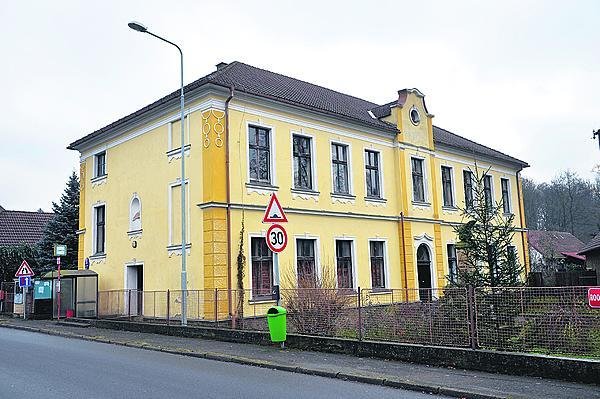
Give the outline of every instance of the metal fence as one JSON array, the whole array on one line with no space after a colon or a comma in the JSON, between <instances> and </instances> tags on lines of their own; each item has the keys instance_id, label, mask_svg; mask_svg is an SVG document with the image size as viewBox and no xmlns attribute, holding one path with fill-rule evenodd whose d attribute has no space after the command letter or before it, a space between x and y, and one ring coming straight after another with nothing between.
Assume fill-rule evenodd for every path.
<instances>
[{"instance_id":1,"label":"metal fence","mask_svg":"<svg viewBox=\"0 0 600 399\"><path fill-rule=\"evenodd\" d=\"M587 287L517 287L513 288L465 288L368 290L359 288L355 291L317 288L281 289L281 303L288 311L288 332L295 333L364 340L374 340L406 343L543 353L554 355L576 355L600 358L600 310L589 308L587 304ZM207 324L225 328L267 331L266 312L275 303L271 298L259 297L250 290L220 290L187 290L187 315L189 324ZM181 316L182 291L152 291L119 290L98 292L99 317L133 319L178 324Z\"/></svg>"}]
</instances>

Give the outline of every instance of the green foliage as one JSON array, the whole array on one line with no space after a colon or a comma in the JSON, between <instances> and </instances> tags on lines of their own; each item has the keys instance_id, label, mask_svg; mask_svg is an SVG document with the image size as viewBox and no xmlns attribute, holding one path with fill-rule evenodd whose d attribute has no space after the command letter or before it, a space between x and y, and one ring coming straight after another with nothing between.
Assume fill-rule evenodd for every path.
<instances>
[{"instance_id":1,"label":"green foliage","mask_svg":"<svg viewBox=\"0 0 600 399\"><path fill-rule=\"evenodd\" d=\"M27 261L37 275L39 275L41 271L36 260L37 256L37 249L33 246L26 245L22 244L23 245L0 246L0 281L3 282L12 281L17 270L23 260Z\"/></svg>"},{"instance_id":2,"label":"green foliage","mask_svg":"<svg viewBox=\"0 0 600 399\"><path fill-rule=\"evenodd\" d=\"M515 252L512 248L512 242L515 230L513 214L507 215L503 213L503 204L492 199L486 199L486 193L484 181L488 171L480 173L476 165L473 174L473 202L461 209L464 222L454 227L459 240L462 255L457 279L447 278L453 286L521 286L523 269L519 262Z\"/></svg>"},{"instance_id":3,"label":"green foliage","mask_svg":"<svg viewBox=\"0 0 600 399\"><path fill-rule=\"evenodd\" d=\"M63 244L67 245L67 256L61 258L61 268L68 269L77 269L78 249L78 238L76 232L78 230L79 204L79 179L75 172L68 179L65 190L61 196L59 204L53 202L52 209L55 214L46 227L43 238L38 246L38 255L37 262L42 271L49 271L56 268L56 260L53 256L53 248L54 244Z\"/></svg>"}]
</instances>

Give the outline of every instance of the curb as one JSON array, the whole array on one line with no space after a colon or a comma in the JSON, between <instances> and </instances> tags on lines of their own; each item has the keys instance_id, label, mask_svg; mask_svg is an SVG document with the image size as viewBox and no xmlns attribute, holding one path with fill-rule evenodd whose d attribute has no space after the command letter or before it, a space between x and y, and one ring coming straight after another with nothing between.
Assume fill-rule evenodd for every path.
<instances>
[{"instance_id":1,"label":"curb","mask_svg":"<svg viewBox=\"0 0 600 399\"><path fill-rule=\"evenodd\" d=\"M0 322L0 327L61 337L108 344L153 351L177 355L257 367L322 377L393 388L468 399L518 399L527 397L515 396L502 396L476 393L471 391L429 384L423 384L395 379L388 379L381 377L373 377L356 374L322 370L281 364L236 356L210 352L188 352L169 349L154 345L123 342L97 337L62 332L40 328L14 325Z\"/></svg>"}]
</instances>

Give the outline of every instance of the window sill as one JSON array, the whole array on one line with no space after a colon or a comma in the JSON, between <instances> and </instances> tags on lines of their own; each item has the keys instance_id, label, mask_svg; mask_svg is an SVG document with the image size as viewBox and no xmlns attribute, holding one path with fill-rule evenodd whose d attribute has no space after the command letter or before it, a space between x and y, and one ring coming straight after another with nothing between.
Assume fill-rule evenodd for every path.
<instances>
[{"instance_id":1,"label":"window sill","mask_svg":"<svg viewBox=\"0 0 600 399\"><path fill-rule=\"evenodd\" d=\"M96 260L105 259L106 257L106 253L97 253L92 255L88 258L91 260Z\"/></svg>"},{"instance_id":2,"label":"window sill","mask_svg":"<svg viewBox=\"0 0 600 399\"><path fill-rule=\"evenodd\" d=\"M107 174L103 174L105 175L98 176L91 178L90 183L91 181L92 185L97 185L101 184L106 181L108 175Z\"/></svg>"},{"instance_id":3,"label":"window sill","mask_svg":"<svg viewBox=\"0 0 600 399\"><path fill-rule=\"evenodd\" d=\"M330 194L332 198L337 198L350 199L354 200L356 197L355 195L343 193L333 193L333 192Z\"/></svg>"},{"instance_id":4,"label":"window sill","mask_svg":"<svg viewBox=\"0 0 600 399\"><path fill-rule=\"evenodd\" d=\"M320 193L321 192L310 189L297 188L293 188L292 187L291 192L295 194L300 194L316 196L320 195Z\"/></svg>"},{"instance_id":5,"label":"window sill","mask_svg":"<svg viewBox=\"0 0 600 399\"><path fill-rule=\"evenodd\" d=\"M141 229L137 229L139 230L132 230L127 232L128 236L141 235L143 230Z\"/></svg>"},{"instance_id":6,"label":"window sill","mask_svg":"<svg viewBox=\"0 0 600 399\"><path fill-rule=\"evenodd\" d=\"M179 148L174 148L166 152L166 156L170 158L171 159L176 158L180 158L181 156L181 147L177 147ZM191 144L186 144L184 147L184 153L188 156L191 148Z\"/></svg>"},{"instance_id":7,"label":"window sill","mask_svg":"<svg viewBox=\"0 0 600 399\"><path fill-rule=\"evenodd\" d=\"M369 202L386 203L387 201L387 199L379 197L368 197L368 196L364 198L366 202L367 201Z\"/></svg>"},{"instance_id":8,"label":"window sill","mask_svg":"<svg viewBox=\"0 0 600 399\"><path fill-rule=\"evenodd\" d=\"M248 303L251 304L266 304L271 303L276 304L276 300L270 297L260 297L256 298L250 299Z\"/></svg>"},{"instance_id":9,"label":"window sill","mask_svg":"<svg viewBox=\"0 0 600 399\"><path fill-rule=\"evenodd\" d=\"M431 207L431 203L426 202L414 201L413 199L412 204L413 205L419 207L427 207L427 208Z\"/></svg>"},{"instance_id":10,"label":"window sill","mask_svg":"<svg viewBox=\"0 0 600 399\"><path fill-rule=\"evenodd\" d=\"M247 182L246 184L246 188L263 190L272 191L276 191L280 188L277 186L275 186L269 183L251 182Z\"/></svg>"},{"instance_id":11,"label":"window sill","mask_svg":"<svg viewBox=\"0 0 600 399\"><path fill-rule=\"evenodd\" d=\"M459 209L455 206L442 206L442 210L453 212L459 211Z\"/></svg>"},{"instance_id":12,"label":"window sill","mask_svg":"<svg viewBox=\"0 0 600 399\"><path fill-rule=\"evenodd\" d=\"M374 288L370 290L370 294L373 295L378 295L391 294L393 291L391 289L387 288Z\"/></svg>"}]
</instances>

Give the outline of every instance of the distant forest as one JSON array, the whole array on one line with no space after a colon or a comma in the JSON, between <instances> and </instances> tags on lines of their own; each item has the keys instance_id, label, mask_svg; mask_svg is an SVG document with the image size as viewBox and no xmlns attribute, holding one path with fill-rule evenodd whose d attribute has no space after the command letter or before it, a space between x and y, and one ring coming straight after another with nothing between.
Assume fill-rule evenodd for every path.
<instances>
[{"instance_id":1,"label":"distant forest","mask_svg":"<svg viewBox=\"0 0 600 399\"><path fill-rule=\"evenodd\" d=\"M586 243L600 231L600 169L592 180L583 179L573 172L569 171L563 172L550 182L537 183L532 180L523 178L523 196L527 228L533 230L549 230L569 232Z\"/></svg>"}]
</instances>

